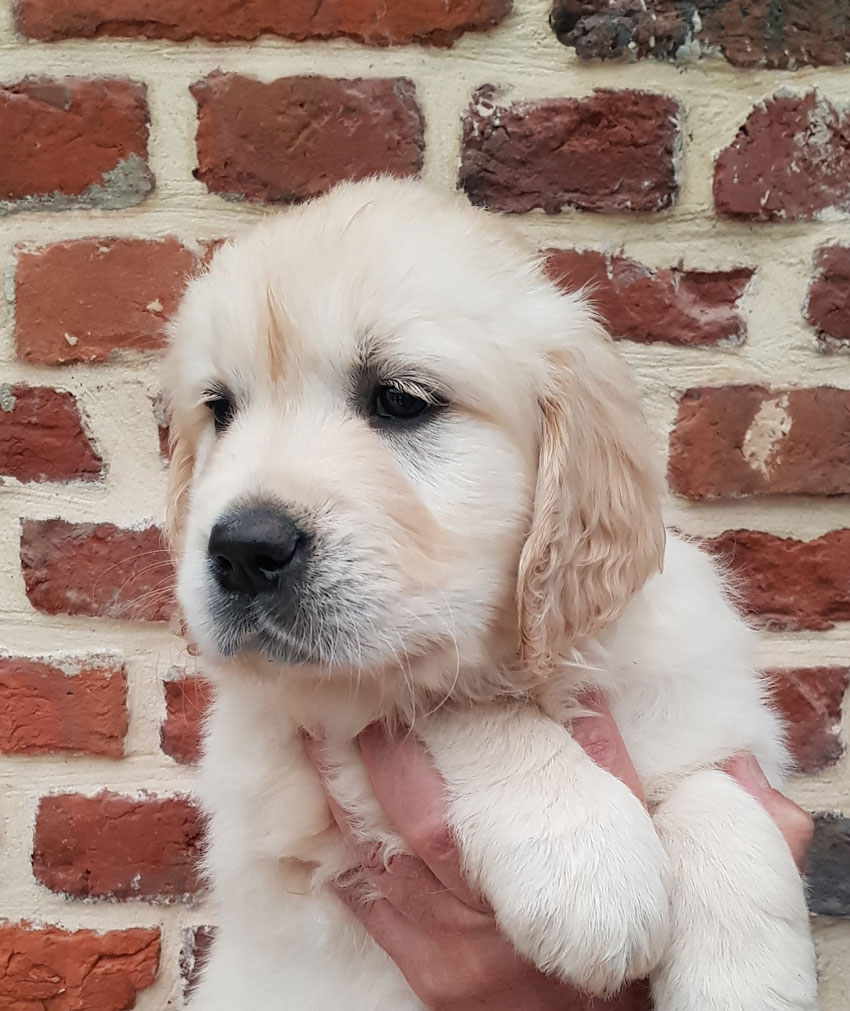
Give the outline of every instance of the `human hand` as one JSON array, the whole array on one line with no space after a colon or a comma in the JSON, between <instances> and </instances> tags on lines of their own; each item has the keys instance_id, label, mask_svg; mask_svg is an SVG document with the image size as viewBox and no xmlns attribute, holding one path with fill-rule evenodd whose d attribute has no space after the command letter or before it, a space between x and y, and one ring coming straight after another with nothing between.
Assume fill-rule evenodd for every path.
<instances>
[{"instance_id":1,"label":"human hand","mask_svg":"<svg viewBox=\"0 0 850 1011\"><path fill-rule=\"evenodd\" d=\"M517 1011L648 1011L651 1003L646 982L631 985L611 1000L596 1000L548 976L521 960L499 931L491 911L464 883L457 851L446 826L443 784L423 746L411 735L393 739L372 726L360 736L360 750L376 796L390 821L416 856L397 856L387 867L356 839L345 812L331 801L335 821L383 898L363 904L356 890L340 889L340 897L399 968L415 993L431 1011ZM573 721L572 734L592 759L620 779L643 801L642 786L608 708L600 698L584 700L589 714ZM802 866L813 829L807 814L770 787L752 756L740 755L727 762L726 771L765 806L784 835L798 865ZM305 747L321 774L322 743L310 740Z\"/></svg>"}]
</instances>

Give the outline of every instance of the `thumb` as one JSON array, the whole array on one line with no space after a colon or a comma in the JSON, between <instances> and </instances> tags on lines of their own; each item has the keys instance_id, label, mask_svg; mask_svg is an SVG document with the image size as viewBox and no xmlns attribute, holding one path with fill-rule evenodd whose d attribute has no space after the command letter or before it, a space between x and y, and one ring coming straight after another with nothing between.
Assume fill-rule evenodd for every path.
<instances>
[{"instance_id":1,"label":"thumb","mask_svg":"<svg viewBox=\"0 0 850 1011\"><path fill-rule=\"evenodd\" d=\"M596 764L610 772L624 783L643 803L645 799L642 785L606 701L600 693L592 693L580 699L584 712L572 720L571 731L574 738Z\"/></svg>"}]
</instances>

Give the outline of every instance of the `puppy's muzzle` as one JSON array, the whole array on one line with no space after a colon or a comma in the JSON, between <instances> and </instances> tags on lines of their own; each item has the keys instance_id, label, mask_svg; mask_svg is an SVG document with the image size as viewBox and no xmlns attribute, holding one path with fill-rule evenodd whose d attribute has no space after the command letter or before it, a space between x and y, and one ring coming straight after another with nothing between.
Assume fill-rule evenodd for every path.
<instances>
[{"instance_id":1,"label":"puppy's muzzle","mask_svg":"<svg viewBox=\"0 0 850 1011\"><path fill-rule=\"evenodd\" d=\"M241 508L228 514L213 527L208 544L208 554L216 581L224 591L246 598L254 598L264 594L286 592L301 574L309 548L309 537L282 508L276 505L263 503Z\"/></svg>"}]
</instances>

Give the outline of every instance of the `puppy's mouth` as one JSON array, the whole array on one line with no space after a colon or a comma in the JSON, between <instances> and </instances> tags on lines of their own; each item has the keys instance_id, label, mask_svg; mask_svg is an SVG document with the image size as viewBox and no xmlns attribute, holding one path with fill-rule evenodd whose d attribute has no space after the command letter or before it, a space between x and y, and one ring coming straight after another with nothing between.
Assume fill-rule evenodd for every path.
<instances>
[{"instance_id":1,"label":"puppy's mouth","mask_svg":"<svg viewBox=\"0 0 850 1011\"><path fill-rule=\"evenodd\" d=\"M318 617L284 624L282 616L269 611L261 604L254 602L245 607L234 607L234 602L218 600L211 607L216 645L219 655L230 657L245 653L258 654L269 661L287 665L317 665L332 667L344 662L348 652L339 635L334 636L324 631L326 623Z\"/></svg>"}]
</instances>

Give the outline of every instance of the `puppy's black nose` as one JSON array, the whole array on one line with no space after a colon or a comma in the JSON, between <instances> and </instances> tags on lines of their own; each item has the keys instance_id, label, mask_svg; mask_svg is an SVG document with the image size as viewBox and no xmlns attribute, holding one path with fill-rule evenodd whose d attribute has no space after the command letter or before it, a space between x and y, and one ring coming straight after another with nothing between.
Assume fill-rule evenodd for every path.
<instances>
[{"instance_id":1,"label":"puppy's black nose","mask_svg":"<svg viewBox=\"0 0 850 1011\"><path fill-rule=\"evenodd\" d=\"M215 525L209 538L208 552L216 579L224 590L254 596L279 588L286 573L305 549L306 535L284 511L273 505L253 505L228 515Z\"/></svg>"}]
</instances>

